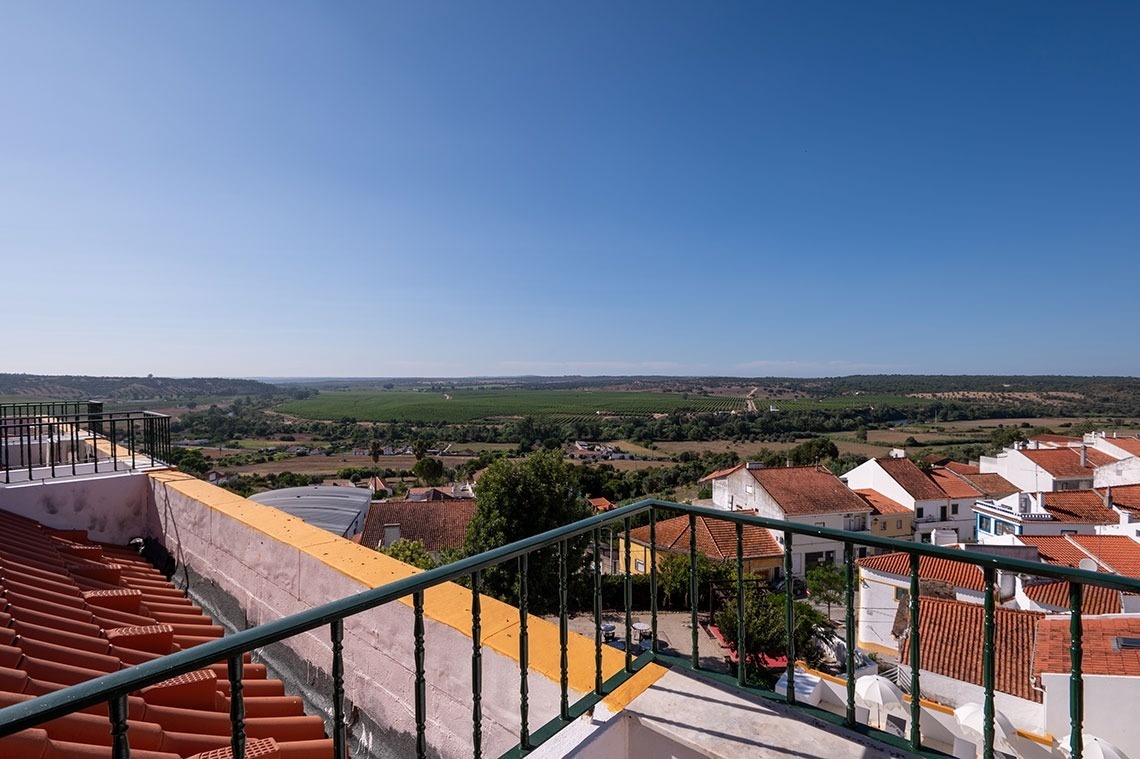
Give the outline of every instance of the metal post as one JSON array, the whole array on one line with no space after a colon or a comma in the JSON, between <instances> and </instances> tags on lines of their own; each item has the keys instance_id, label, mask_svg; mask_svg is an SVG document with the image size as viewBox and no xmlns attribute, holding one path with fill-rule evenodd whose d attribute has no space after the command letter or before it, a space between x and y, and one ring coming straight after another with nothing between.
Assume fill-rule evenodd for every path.
<instances>
[{"instance_id":1,"label":"metal post","mask_svg":"<svg viewBox=\"0 0 1140 759\"><path fill-rule=\"evenodd\" d=\"M847 540L844 544L845 583L845 648L846 700L846 721L848 726L853 727L856 723L855 696L855 633L854 590L855 586L853 544Z\"/></svg>"},{"instance_id":2,"label":"metal post","mask_svg":"<svg viewBox=\"0 0 1140 759\"><path fill-rule=\"evenodd\" d=\"M601 626L602 588L600 546L600 529L596 528L593 531L594 574L594 617L595 639L595 693L599 696L604 695L604 687L602 669L602 631Z\"/></svg>"},{"instance_id":3,"label":"metal post","mask_svg":"<svg viewBox=\"0 0 1140 759\"><path fill-rule=\"evenodd\" d=\"M243 675L244 661L241 653L228 658L228 675L230 686L230 716L232 733L231 738L231 750L234 759L244 759L246 743L244 698L243 693Z\"/></svg>"},{"instance_id":4,"label":"metal post","mask_svg":"<svg viewBox=\"0 0 1140 759\"><path fill-rule=\"evenodd\" d=\"M691 618L691 664L694 669L700 669L699 653L698 598L696 525L696 514L689 513L690 548L690 574Z\"/></svg>"},{"instance_id":5,"label":"metal post","mask_svg":"<svg viewBox=\"0 0 1140 759\"><path fill-rule=\"evenodd\" d=\"M744 571L743 552L743 524L736 522L736 555L737 599L737 624L736 647L738 657L737 672L737 685L744 687L747 680L745 613Z\"/></svg>"},{"instance_id":6,"label":"metal post","mask_svg":"<svg viewBox=\"0 0 1140 759\"><path fill-rule=\"evenodd\" d=\"M656 540L656 507L650 506L650 591L651 613L651 649L654 655L658 652L658 616L657 583Z\"/></svg>"},{"instance_id":7,"label":"metal post","mask_svg":"<svg viewBox=\"0 0 1140 759\"><path fill-rule=\"evenodd\" d=\"M416 751L417 759L426 759L427 754L426 733L426 682L424 660L424 591L413 592L414 630L414 653L415 675L414 688L416 739Z\"/></svg>"},{"instance_id":8,"label":"metal post","mask_svg":"<svg viewBox=\"0 0 1140 759\"><path fill-rule=\"evenodd\" d=\"M785 550L784 557L785 585L786 662L786 695L787 703L794 705L796 701L795 687L794 683L795 679L794 596L794 584L792 551L793 541L792 532L784 531Z\"/></svg>"},{"instance_id":9,"label":"metal post","mask_svg":"<svg viewBox=\"0 0 1140 759\"><path fill-rule=\"evenodd\" d=\"M632 618L631 614L632 600L631 565L631 547L629 537L630 533L631 521L627 516L624 521L624 560L625 564L624 579L625 621L625 668L627 672L632 672Z\"/></svg>"},{"instance_id":10,"label":"metal post","mask_svg":"<svg viewBox=\"0 0 1140 759\"><path fill-rule=\"evenodd\" d=\"M128 695L124 694L111 699L108 703L112 737L112 759L130 759L130 748L127 734L128 728L128 716L129 712ZM243 758L235 755L235 759L243 759Z\"/></svg>"},{"instance_id":11,"label":"metal post","mask_svg":"<svg viewBox=\"0 0 1140 759\"><path fill-rule=\"evenodd\" d=\"M1070 759L1083 759L1083 675L1082 671L1083 657L1083 638L1082 609L1083 585L1070 581L1070 659L1071 663L1069 700L1070 704Z\"/></svg>"},{"instance_id":12,"label":"metal post","mask_svg":"<svg viewBox=\"0 0 1140 759\"><path fill-rule=\"evenodd\" d=\"M920 660L919 609L920 580L919 576L920 558L917 553L910 553L910 588L909 593L910 627L909 653L911 666L911 712L910 739L912 750L917 753L921 748L920 720L921 710L921 692L919 680Z\"/></svg>"},{"instance_id":13,"label":"metal post","mask_svg":"<svg viewBox=\"0 0 1140 759\"><path fill-rule=\"evenodd\" d=\"M529 711L528 692L529 644L527 624L528 620L528 554L523 554L518 558L519 578L519 616L520 620L519 641L520 689L520 746L524 754L529 748L529 732L528 719Z\"/></svg>"},{"instance_id":14,"label":"metal post","mask_svg":"<svg viewBox=\"0 0 1140 759\"><path fill-rule=\"evenodd\" d=\"M343 630L343 619L333 619L330 625L330 636L332 645L333 709L333 725L334 759L347 759L347 731L344 707L344 693Z\"/></svg>"},{"instance_id":15,"label":"metal post","mask_svg":"<svg viewBox=\"0 0 1140 759\"><path fill-rule=\"evenodd\" d=\"M996 628L995 615L996 571L991 567L983 567L984 590L983 653L983 671L982 675L984 696L983 709L983 759L994 759L994 692L995 670L995 644L994 640Z\"/></svg>"},{"instance_id":16,"label":"metal post","mask_svg":"<svg viewBox=\"0 0 1140 759\"><path fill-rule=\"evenodd\" d=\"M474 571L471 576L472 600L472 689L473 703L472 710L473 732L472 736L473 744L473 759L481 759L482 723L481 705L482 673L481 612L480 587L481 575L480 571Z\"/></svg>"},{"instance_id":17,"label":"metal post","mask_svg":"<svg viewBox=\"0 0 1140 759\"><path fill-rule=\"evenodd\" d=\"M569 721L568 670L568 620L567 597L567 542L563 540L558 543L559 575L559 635L560 657L560 716L562 720Z\"/></svg>"}]
</instances>

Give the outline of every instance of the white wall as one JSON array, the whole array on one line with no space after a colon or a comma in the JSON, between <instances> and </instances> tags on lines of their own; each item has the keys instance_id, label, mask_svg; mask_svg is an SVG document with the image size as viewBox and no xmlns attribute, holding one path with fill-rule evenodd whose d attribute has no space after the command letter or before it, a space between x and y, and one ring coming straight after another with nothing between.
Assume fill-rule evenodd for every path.
<instances>
[{"instance_id":1,"label":"white wall","mask_svg":"<svg viewBox=\"0 0 1140 759\"><path fill-rule=\"evenodd\" d=\"M1086 674L1083 679L1084 687L1084 732L1103 738L1118 748L1128 757L1140 757L1140 733L1135 724L1130 706L1140 702L1140 677L1130 677ZM1045 729L1059 740L1071 733L1069 713L1069 673L1043 673L1041 680L1045 690Z\"/></svg>"},{"instance_id":2,"label":"white wall","mask_svg":"<svg viewBox=\"0 0 1140 759\"><path fill-rule=\"evenodd\" d=\"M998 473L1020 490L1027 492L1050 491L1054 489L1054 478L1017 450L1008 449L994 457L982 456L978 462L981 473Z\"/></svg>"},{"instance_id":3,"label":"white wall","mask_svg":"<svg viewBox=\"0 0 1140 759\"><path fill-rule=\"evenodd\" d=\"M48 528L87 530L90 540L125 545L131 538L146 534L150 483L146 473L121 473L87 478L62 478L0 487L0 508L39 521Z\"/></svg>"},{"instance_id":4,"label":"white wall","mask_svg":"<svg viewBox=\"0 0 1140 759\"><path fill-rule=\"evenodd\" d=\"M858 606L858 642L874 644L897 651L898 643L891 633L899 604L895 599L896 589L909 590L910 582L908 578L859 567L860 587ZM982 604L984 599L983 592L955 587L955 600L968 603Z\"/></svg>"},{"instance_id":5,"label":"white wall","mask_svg":"<svg viewBox=\"0 0 1140 759\"><path fill-rule=\"evenodd\" d=\"M915 508L915 499L895 480L883 469L875 459L870 459L844 474L842 478L851 489L871 489L912 510Z\"/></svg>"},{"instance_id":6,"label":"white wall","mask_svg":"<svg viewBox=\"0 0 1140 759\"><path fill-rule=\"evenodd\" d=\"M163 541L178 560L228 592L245 613L252 626L360 592L371 587L326 565L314 545L302 550L156 480L152 490ZM414 694L413 615L410 606L397 602L351 617L345 623L346 697L387 730L414 736ZM428 743L444 757L471 756L471 640L468 633L425 617L425 637L428 692ZM516 660L483 646L483 706L484 752L496 756L517 743L519 720L519 670ZM536 729L558 713L559 685L532 671L529 677L531 730ZM327 672L332 662L327 630L291 638L285 643L304 661ZM244 500L252 514L278 513L277 534L300 533L316 529L280 512ZM488 599L485 603L484 640L517 626L519 618L490 613L487 607L502 606ZM359 550L361 563L390 560L328 533L329 551ZM365 736L365 742L381 740L382 736ZM451 595L456 586L437 591ZM583 695L571 690L572 702ZM534 626L548 623L532 618Z\"/></svg>"},{"instance_id":7,"label":"white wall","mask_svg":"<svg viewBox=\"0 0 1140 759\"><path fill-rule=\"evenodd\" d=\"M1095 488L1100 488L1111 486L1134 484L1140 484L1140 457L1131 456L1120 460L1097 467L1094 471L1094 480L1093 484Z\"/></svg>"},{"instance_id":8,"label":"white wall","mask_svg":"<svg viewBox=\"0 0 1140 759\"><path fill-rule=\"evenodd\" d=\"M923 697L953 708L969 703L984 703L984 689L979 685L952 678L921 669L919 682ZM994 699L995 709L1010 719L1015 727L1040 735L1045 727L1044 708L1042 704L995 690Z\"/></svg>"}]
</instances>

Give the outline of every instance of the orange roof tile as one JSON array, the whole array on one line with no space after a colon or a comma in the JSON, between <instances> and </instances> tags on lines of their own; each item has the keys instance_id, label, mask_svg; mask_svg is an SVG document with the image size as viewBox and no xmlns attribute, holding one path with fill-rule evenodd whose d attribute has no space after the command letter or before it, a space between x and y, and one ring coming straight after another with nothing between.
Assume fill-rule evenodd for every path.
<instances>
[{"instance_id":1,"label":"orange roof tile","mask_svg":"<svg viewBox=\"0 0 1140 759\"><path fill-rule=\"evenodd\" d=\"M605 497L600 497L596 498L592 498L588 499L588 502L594 510L596 512L607 511L614 508L614 504Z\"/></svg>"},{"instance_id":2,"label":"orange roof tile","mask_svg":"<svg viewBox=\"0 0 1140 759\"><path fill-rule=\"evenodd\" d=\"M1109 675L1140 676L1140 650L1120 647L1116 644L1119 637L1140 638L1140 615L1115 616L1084 617L1082 621L1082 644L1083 648L1082 671L1084 675ZM1067 673L1071 670L1069 621L1067 617L1052 617L1044 619L1039 625L1034 655L1034 674L1038 676L1043 673Z\"/></svg>"},{"instance_id":3,"label":"orange roof tile","mask_svg":"<svg viewBox=\"0 0 1140 759\"><path fill-rule=\"evenodd\" d=\"M1117 460L1113 457L1096 449L1086 448L1086 465L1082 467L1080 463L1080 450L1076 448L1058 448L1054 449L1022 450L1021 453L1054 478L1065 479L1086 478L1091 477L1095 468Z\"/></svg>"},{"instance_id":4,"label":"orange roof tile","mask_svg":"<svg viewBox=\"0 0 1140 759\"><path fill-rule=\"evenodd\" d=\"M1131 484L1133 485L1113 486L1108 490L1111 490L1111 499L1114 505L1132 512L1140 511L1140 484ZM1105 489L1102 489L1097 491L1103 494Z\"/></svg>"},{"instance_id":5,"label":"orange roof tile","mask_svg":"<svg viewBox=\"0 0 1140 759\"><path fill-rule=\"evenodd\" d=\"M1056 491L1043 493L1043 507L1055 520L1064 522L1090 524L1118 524L1120 515L1105 506L1103 496L1092 490L1076 490L1074 491Z\"/></svg>"},{"instance_id":6,"label":"orange roof tile","mask_svg":"<svg viewBox=\"0 0 1140 759\"><path fill-rule=\"evenodd\" d=\"M0 670L0 706L7 706L220 636L223 632L133 548L90 543L81 531L51 533L33 521L0 510L0 629L15 634L1 635L3 652L19 654L17 667ZM229 686L224 663L166 680L130 696L132 756L173 759L224 749L230 745ZM275 739L284 754L302 756L329 755L333 748L320 717L304 715L300 697L286 697L282 681L267 679L265 665L252 663L247 654L243 684L251 738ZM35 735L36 746L29 755L94 756L108 753L106 718L76 712L25 732Z\"/></svg>"},{"instance_id":7,"label":"orange roof tile","mask_svg":"<svg viewBox=\"0 0 1140 759\"><path fill-rule=\"evenodd\" d=\"M963 645L963 641L981 641L983 637L984 609L982 605L922 596L919 601L920 667L925 670L976 685L982 685L982 645ZM1032 652L1037 627L1045 617L1042 613L1014 610L1000 607L995 610L995 690L1028 700L1042 702L1042 694L1034 688L1031 678ZM901 665L910 666L909 645L900 639Z\"/></svg>"},{"instance_id":8,"label":"orange roof tile","mask_svg":"<svg viewBox=\"0 0 1140 759\"><path fill-rule=\"evenodd\" d=\"M951 470L944 468L933 468L927 474L937 486L950 498L979 498L983 496L982 492Z\"/></svg>"},{"instance_id":9,"label":"orange roof tile","mask_svg":"<svg viewBox=\"0 0 1140 759\"><path fill-rule=\"evenodd\" d=\"M882 458L876 460L881 468L893 479L910 495L917 500L932 500L945 499L947 496L937 484L913 462L906 458Z\"/></svg>"},{"instance_id":10,"label":"orange roof tile","mask_svg":"<svg viewBox=\"0 0 1140 759\"><path fill-rule=\"evenodd\" d=\"M852 491L837 477L827 470L811 466L801 467L748 469L748 471L788 516L799 516L834 513L869 512L870 506Z\"/></svg>"},{"instance_id":11,"label":"orange roof tile","mask_svg":"<svg viewBox=\"0 0 1140 759\"><path fill-rule=\"evenodd\" d=\"M1133 456L1140 456L1140 439L1133 437L1105 437L1104 441L1121 449Z\"/></svg>"},{"instance_id":12,"label":"orange roof tile","mask_svg":"<svg viewBox=\"0 0 1140 759\"><path fill-rule=\"evenodd\" d=\"M944 581L956 587L979 591L984 589L983 575L980 567L948 559L920 556L919 579ZM855 562L862 568L900 576L906 578L910 578L910 557L905 552L883 554L859 559Z\"/></svg>"},{"instance_id":13,"label":"orange roof tile","mask_svg":"<svg viewBox=\"0 0 1140 759\"><path fill-rule=\"evenodd\" d=\"M945 464L945 468L950 470L958 474L976 474L980 473L979 467L973 465L952 461Z\"/></svg>"},{"instance_id":14,"label":"orange roof tile","mask_svg":"<svg viewBox=\"0 0 1140 759\"><path fill-rule=\"evenodd\" d=\"M1123 608L1120 592L1099 586L1091 585L1083 585L1081 613L1092 615L1121 613ZM1070 590L1069 583L1064 581L1050 581L1029 585L1025 585L1023 589L1026 595L1035 602L1059 611L1068 611L1070 607Z\"/></svg>"},{"instance_id":15,"label":"orange roof tile","mask_svg":"<svg viewBox=\"0 0 1140 759\"><path fill-rule=\"evenodd\" d=\"M1067 537L1089 553L1106 567L1109 571L1129 577L1140 578L1140 543L1130 537L1121 535L1072 535Z\"/></svg>"},{"instance_id":16,"label":"orange roof tile","mask_svg":"<svg viewBox=\"0 0 1140 759\"><path fill-rule=\"evenodd\" d=\"M1040 560L1049 563L1068 567L1077 568L1081 560L1093 558L1079 546L1068 540L1066 536L1036 536L1018 535L1017 539L1023 544L1037 548Z\"/></svg>"},{"instance_id":17,"label":"orange roof tile","mask_svg":"<svg viewBox=\"0 0 1140 759\"><path fill-rule=\"evenodd\" d=\"M709 558L718 561L736 559L736 525L727 521L696 516L697 549ZM688 553L690 547L689 516L683 515L656 523L656 543L659 548L667 551ZM783 550L768 529L752 525L743 525L743 559L775 558L783 556ZM650 532L649 524L630 530L632 541L649 546Z\"/></svg>"},{"instance_id":18,"label":"orange roof tile","mask_svg":"<svg viewBox=\"0 0 1140 759\"><path fill-rule=\"evenodd\" d=\"M699 481L701 483L724 477L744 467L746 464L739 464L735 466L715 471L703 477Z\"/></svg>"},{"instance_id":19,"label":"orange roof tile","mask_svg":"<svg viewBox=\"0 0 1140 759\"><path fill-rule=\"evenodd\" d=\"M1080 445L1083 439L1080 437L1063 435L1048 433L1044 433L1035 436L1029 439L1042 443L1049 443L1057 445L1068 446Z\"/></svg>"},{"instance_id":20,"label":"orange roof tile","mask_svg":"<svg viewBox=\"0 0 1140 759\"><path fill-rule=\"evenodd\" d=\"M877 515L906 515L913 516L914 512L905 506L896 502L872 489L857 489L853 491L865 500L872 507L872 514Z\"/></svg>"},{"instance_id":21,"label":"orange roof tile","mask_svg":"<svg viewBox=\"0 0 1140 759\"><path fill-rule=\"evenodd\" d=\"M376 548L383 538L385 525L399 525L401 539L421 541L428 552L435 552L461 546L475 511L476 503L474 499L452 499L444 502L414 501L375 502L371 504L363 525L360 544L369 548Z\"/></svg>"},{"instance_id":22,"label":"orange roof tile","mask_svg":"<svg viewBox=\"0 0 1140 759\"><path fill-rule=\"evenodd\" d=\"M965 481L984 494L987 498L1001 498L1019 492L1019 488L997 473L972 473L958 472L959 476Z\"/></svg>"}]
</instances>

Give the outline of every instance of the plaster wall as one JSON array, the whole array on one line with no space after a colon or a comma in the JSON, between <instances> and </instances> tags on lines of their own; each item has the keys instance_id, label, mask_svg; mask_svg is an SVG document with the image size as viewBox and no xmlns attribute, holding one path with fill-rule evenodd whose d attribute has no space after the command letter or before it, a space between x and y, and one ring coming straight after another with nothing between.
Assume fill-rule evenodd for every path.
<instances>
[{"instance_id":1,"label":"plaster wall","mask_svg":"<svg viewBox=\"0 0 1140 759\"><path fill-rule=\"evenodd\" d=\"M0 508L38 521L52 529L86 530L91 540L124 545L133 537L148 534L154 526L150 509L149 480L145 473L119 473L121 474L51 479L0 487Z\"/></svg>"},{"instance_id":2,"label":"plaster wall","mask_svg":"<svg viewBox=\"0 0 1140 759\"><path fill-rule=\"evenodd\" d=\"M1122 705L1132 705L1140 701L1140 677L1134 677L1084 674L1084 732L1100 737L1117 747L1127 756L1140 758L1140 732L1132 720L1123 717ZM1069 713L1069 673L1043 673L1041 679L1045 692L1045 729L1059 740L1071 733Z\"/></svg>"}]
</instances>

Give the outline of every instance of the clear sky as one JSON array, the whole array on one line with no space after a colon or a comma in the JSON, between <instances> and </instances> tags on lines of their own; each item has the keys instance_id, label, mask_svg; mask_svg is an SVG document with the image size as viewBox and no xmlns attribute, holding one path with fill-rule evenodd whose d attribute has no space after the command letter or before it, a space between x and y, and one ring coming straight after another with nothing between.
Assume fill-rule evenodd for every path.
<instances>
[{"instance_id":1,"label":"clear sky","mask_svg":"<svg viewBox=\"0 0 1140 759\"><path fill-rule=\"evenodd\" d=\"M431 376L545 374L693 374L816 376L867 373L1140 374L1140 3L669 2L36 2L6 2L0 10L0 279L5 319L0 372L186 376Z\"/></svg>"}]
</instances>

